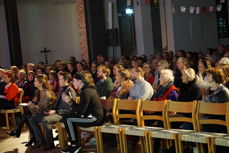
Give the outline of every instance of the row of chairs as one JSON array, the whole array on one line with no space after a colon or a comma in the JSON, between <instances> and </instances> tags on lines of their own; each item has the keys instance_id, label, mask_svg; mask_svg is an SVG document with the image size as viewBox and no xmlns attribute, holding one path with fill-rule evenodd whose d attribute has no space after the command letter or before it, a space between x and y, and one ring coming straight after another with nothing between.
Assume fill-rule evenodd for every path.
<instances>
[{"instance_id":1,"label":"row of chairs","mask_svg":"<svg viewBox=\"0 0 229 153\"><path fill-rule=\"evenodd\" d=\"M168 148L172 145L171 140L173 140L176 152L181 153L183 152L182 142L196 142L199 152L204 152L203 145L200 144L207 144L208 150L209 153L215 153L215 145L228 146L229 138L228 133L220 133L202 132L200 127L204 124L214 124L223 125L229 128L229 124L228 117L229 109L228 111L229 103L208 103L196 101L190 102L179 102L164 100L166 101L151 101L139 100L135 101L131 100L125 100L115 99L112 111L114 123L107 123L102 126L93 127L89 128L79 128L79 130L94 131L97 141L97 152L104 153L103 144L102 134L105 133L116 134L118 142L118 148L121 153L128 153L126 136L128 135L140 137L141 151L143 153L153 153L153 147L152 143L155 138L159 138L167 140L166 145ZM193 130L171 129L171 122L187 122L192 124L194 128ZM164 127L157 127L145 126L145 120L158 120L163 122ZM226 121L218 119L214 119L202 118L203 114L221 115L225 115ZM135 125L125 125L120 122L121 119L135 119L138 123ZM66 137L63 133L64 126L60 123L58 123L60 138L62 142L66 142ZM182 116L178 113L190 113L191 117ZM131 111L131 113L119 113L123 111L121 110ZM147 111L152 113L145 113ZM154 112L159 112L157 113L153 113Z\"/></svg>"}]
</instances>

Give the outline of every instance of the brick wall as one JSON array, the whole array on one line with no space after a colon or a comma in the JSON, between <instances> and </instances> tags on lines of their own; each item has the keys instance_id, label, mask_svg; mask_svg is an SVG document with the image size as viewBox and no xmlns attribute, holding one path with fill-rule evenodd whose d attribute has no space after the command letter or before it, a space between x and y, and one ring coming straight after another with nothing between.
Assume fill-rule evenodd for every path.
<instances>
[{"instance_id":1,"label":"brick wall","mask_svg":"<svg viewBox=\"0 0 229 153\"><path fill-rule=\"evenodd\" d=\"M82 59L87 60L85 61L89 62L88 43L87 38L86 21L85 16L84 4L84 0L76 0L77 19L78 21L79 30L80 40L80 50Z\"/></svg>"}]
</instances>

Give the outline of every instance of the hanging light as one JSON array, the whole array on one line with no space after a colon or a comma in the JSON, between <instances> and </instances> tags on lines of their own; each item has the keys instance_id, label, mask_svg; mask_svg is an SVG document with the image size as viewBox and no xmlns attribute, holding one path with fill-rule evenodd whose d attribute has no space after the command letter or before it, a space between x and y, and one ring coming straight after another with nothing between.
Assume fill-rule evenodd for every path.
<instances>
[{"instance_id":1,"label":"hanging light","mask_svg":"<svg viewBox=\"0 0 229 153\"><path fill-rule=\"evenodd\" d=\"M132 15L134 12L134 10L132 6L131 5L132 1L131 0L127 0L127 6L125 11L126 13L126 15Z\"/></svg>"}]
</instances>

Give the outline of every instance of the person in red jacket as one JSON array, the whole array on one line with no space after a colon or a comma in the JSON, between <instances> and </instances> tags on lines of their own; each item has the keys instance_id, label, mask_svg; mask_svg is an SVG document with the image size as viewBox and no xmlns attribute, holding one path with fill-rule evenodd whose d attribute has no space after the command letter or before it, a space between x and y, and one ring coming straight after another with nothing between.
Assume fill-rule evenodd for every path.
<instances>
[{"instance_id":1,"label":"person in red jacket","mask_svg":"<svg viewBox=\"0 0 229 153\"><path fill-rule=\"evenodd\" d=\"M15 83L14 84L15 79L13 73L10 71L8 71L4 74L3 79L6 84L4 91L4 94L2 95L0 95L0 109L12 109L16 107L14 106L17 106L18 101L18 97L19 89Z\"/></svg>"}]
</instances>

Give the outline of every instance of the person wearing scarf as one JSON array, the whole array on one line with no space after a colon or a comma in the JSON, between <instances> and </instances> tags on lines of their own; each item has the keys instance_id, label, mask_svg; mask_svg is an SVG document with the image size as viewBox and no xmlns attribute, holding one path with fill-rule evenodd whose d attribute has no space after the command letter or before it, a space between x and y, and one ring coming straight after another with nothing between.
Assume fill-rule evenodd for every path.
<instances>
[{"instance_id":1,"label":"person wearing scarf","mask_svg":"<svg viewBox=\"0 0 229 153\"><path fill-rule=\"evenodd\" d=\"M176 99L177 101L178 95L179 95L178 90L173 84L174 79L173 72L169 69L165 69L160 72L160 85L153 97L152 99L156 101L162 101L167 99L175 101Z\"/></svg>"}]
</instances>

